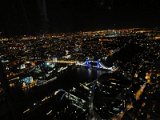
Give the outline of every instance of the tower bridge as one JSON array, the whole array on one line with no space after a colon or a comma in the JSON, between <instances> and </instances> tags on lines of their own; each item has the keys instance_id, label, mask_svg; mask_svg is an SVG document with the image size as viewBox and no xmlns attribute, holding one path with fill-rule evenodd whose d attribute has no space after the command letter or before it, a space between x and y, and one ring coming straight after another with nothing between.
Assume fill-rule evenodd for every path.
<instances>
[{"instance_id":1,"label":"tower bridge","mask_svg":"<svg viewBox=\"0 0 160 120\"><path fill-rule=\"evenodd\" d=\"M86 59L86 61L79 65L89 67L91 67L99 69L102 69L110 71L114 71L118 68L115 68L115 66L109 67L105 66L100 60L94 61L95 60Z\"/></svg>"},{"instance_id":2,"label":"tower bridge","mask_svg":"<svg viewBox=\"0 0 160 120\"><path fill-rule=\"evenodd\" d=\"M112 72L117 70L118 69L114 66L110 67L105 66L101 61L100 59L96 61L95 60L87 59L85 59L87 60L83 62L83 61L69 60L59 60L55 59L57 60L47 60L46 62L58 63L62 64L60 63L65 64L74 64L78 66L93 67L94 68L107 70Z\"/></svg>"}]
</instances>

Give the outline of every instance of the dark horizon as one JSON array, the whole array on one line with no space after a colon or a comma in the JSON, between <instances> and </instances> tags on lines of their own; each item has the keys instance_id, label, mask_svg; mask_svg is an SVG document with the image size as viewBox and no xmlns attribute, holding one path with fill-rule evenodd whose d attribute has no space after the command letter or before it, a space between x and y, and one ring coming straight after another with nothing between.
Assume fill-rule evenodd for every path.
<instances>
[{"instance_id":1,"label":"dark horizon","mask_svg":"<svg viewBox=\"0 0 160 120\"><path fill-rule=\"evenodd\" d=\"M27 34L43 33L48 32L48 33L61 32L68 32L83 31L100 29L117 28L122 28L141 27L145 28L145 27L149 28L160 27L160 12L159 8L160 4L156 0L152 0L148 1L142 0L138 1L138 0L133 1L133 0L128 1L126 0L83 0L79 1L71 0L60 0L56 1L48 0L34 0L36 1L28 0L19 0L11 1L7 0L0 5L1 14L2 13L0 21L0 32L6 35Z\"/></svg>"}]
</instances>

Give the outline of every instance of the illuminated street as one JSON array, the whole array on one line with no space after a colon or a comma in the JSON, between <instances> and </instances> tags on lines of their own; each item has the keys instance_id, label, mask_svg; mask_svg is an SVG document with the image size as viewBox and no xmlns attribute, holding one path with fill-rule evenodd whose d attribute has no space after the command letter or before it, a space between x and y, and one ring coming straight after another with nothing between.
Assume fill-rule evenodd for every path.
<instances>
[{"instance_id":1,"label":"illuminated street","mask_svg":"<svg viewBox=\"0 0 160 120\"><path fill-rule=\"evenodd\" d=\"M1 16L0 23L0 120L160 120L160 42L160 2L157 0L151 0L147 1L143 0L29 0L18 0L12 1L6 0L1 2L0 7Z\"/></svg>"},{"instance_id":2,"label":"illuminated street","mask_svg":"<svg viewBox=\"0 0 160 120\"><path fill-rule=\"evenodd\" d=\"M66 36L64 33L62 37L58 34L47 34L43 36L43 41L39 40L40 36L20 36L15 44L15 38L2 38L1 41L6 44L3 49L8 49L9 53L1 52L1 61L4 65L5 68L6 78L9 84L9 89L14 100L12 104L14 104L19 115L27 120L39 118L39 114L41 114L41 119L65 119L66 115L70 119L111 119L115 120L128 119L138 119L142 117L148 119L154 118L155 116L159 115L154 106L159 106L159 102L154 97L158 95L159 89L159 80L160 73L159 68L157 68L160 57L159 45L159 40L157 40L158 32L151 33L151 30L145 29L120 29L118 30L108 30L73 33ZM77 45L77 42L80 43L78 49L72 48L65 48L66 46ZM108 34L112 34L112 32L119 33L116 35L108 36ZM83 47L87 45L96 47L91 49L87 47ZM72 36L75 36L76 41L72 40ZM132 50L132 55L127 53ZM22 54L18 54L20 50ZM106 44L112 44L112 46L108 45Z\"/></svg>"}]
</instances>

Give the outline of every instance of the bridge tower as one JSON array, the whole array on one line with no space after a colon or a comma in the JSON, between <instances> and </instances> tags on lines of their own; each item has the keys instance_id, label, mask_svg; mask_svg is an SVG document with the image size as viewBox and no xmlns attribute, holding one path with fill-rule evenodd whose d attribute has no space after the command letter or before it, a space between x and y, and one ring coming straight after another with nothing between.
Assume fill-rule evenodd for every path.
<instances>
[{"instance_id":1,"label":"bridge tower","mask_svg":"<svg viewBox=\"0 0 160 120\"><path fill-rule=\"evenodd\" d=\"M85 66L90 67L91 67L91 65L89 59L86 59L85 64Z\"/></svg>"},{"instance_id":2,"label":"bridge tower","mask_svg":"<svg viewBox=\"0 0 160 120\"><path fill-rule=\"evenodd\" d=\"M96 61L97 65L96 67L98 68L101 68L100 61L101 60L98 60Z\"/></svg>"}]
</instances>

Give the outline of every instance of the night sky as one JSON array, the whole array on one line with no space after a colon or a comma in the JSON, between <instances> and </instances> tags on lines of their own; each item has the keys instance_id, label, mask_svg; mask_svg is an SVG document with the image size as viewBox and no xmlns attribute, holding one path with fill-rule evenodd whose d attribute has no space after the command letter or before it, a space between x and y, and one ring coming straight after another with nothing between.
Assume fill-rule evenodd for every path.
<instances>
[{"instance_id":1,"label":"night sky","mask_svg":"<svg viewBox=\"0 0 160 120\"><path fill-rule=\"evenodd\" d=\"M19 34L41 32L68 32L84 30L105 29L109 28L132 27L160 27L160 4L159 0L1 0L0 7L0 11L1 15L0 20L0 31L6 34Z\"/></svg>"}]
</instances>

